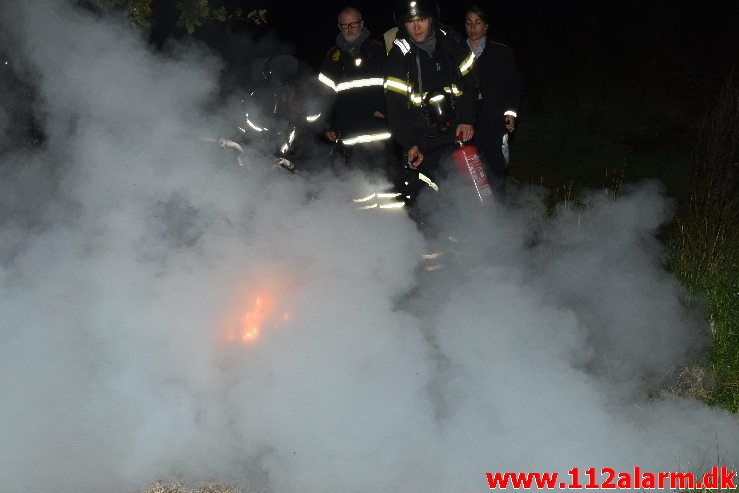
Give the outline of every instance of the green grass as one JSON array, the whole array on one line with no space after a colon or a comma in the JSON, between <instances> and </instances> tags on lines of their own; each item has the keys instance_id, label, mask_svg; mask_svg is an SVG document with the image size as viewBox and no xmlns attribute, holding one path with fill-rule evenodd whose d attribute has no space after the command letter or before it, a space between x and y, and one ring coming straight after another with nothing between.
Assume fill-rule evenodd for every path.
<instances>
[{"instance_id":1,"label":"green grass","mask_svg":"<svg viewBox=\"0 0 739 493\"><path fill-rule=\"evenodd\" d=\"M675 235L670 246L672 270L694 296L705 302L712 338L710 354L705 366L716 376L716 386L705 399L708 404L718 406L735 413L739 412L739 254L739 245L725 245L731 251L721 263L713 264L698 261L695 256L686 255L680 244L683 239Z\"/></svg>"},{"instance_id":2,"label":"green grass","mask_svg":"<svg viewBox=\"0 0 739 493\"><path fill-rule=\"evenodd\" d=\"M614 182L634 182L647 178L659 179L665 186L666 194L679 201L687 201L692 193L692 183L694 166L691 157L693 143L688 141L679 134L669 139L646 136L641 139L625 136L604 135L588 128L579 120L573 117L563 117L553 118L544 115L535 117L533 122L524 122L521 126L514 145L511 175L523 184L543 184L553 192L568 189L577 196L586 189L613 188Z\"/></svg>"},{"instance_id":3,"label":"green grass","mask_svg":"<svg viewBox=\"0 0 739 493\"><path fill-rule=\"evenodd\" d=\"M705 299L713 338L710 359L710 369L716 374L717 386L706 401L734 412L739 412L739 82L732 74L728 78L715 106L707 117L696 148L696 171L693 192L687 205L679 214L669 243L672 269L691 292Z\"/></svg>"},{"instance_id":4,"label":"green grass","mask_svg":"<svg viewBox=\"0 0 739 493\"><path fill-rule=\"evenodd\" d=\"M604 189L615 197L623 183L636 182L645 178L659 179L664 185L667 195L675 200L678 206L675 220L659 237L667 246L670 268L689 291L693 302L705 305L712 338L710 353L682 370L680 377L694 387L684 394L682 389L672 389L675 393L691 396L735 413L739 412L739 218L737 146L739 130L739 92L735 79L729 77L721 95L700 129L678 128L669 138L663 128L642 128L607 102L600 117L585 105L575 106L552 100L543 112L532 106L527 120L521 123L512 155L511 176L523 185L542 185L549 191L544 198L549 214L555 213L557 204L578 206L585 190Z\"/></svg>"}]
</instances>

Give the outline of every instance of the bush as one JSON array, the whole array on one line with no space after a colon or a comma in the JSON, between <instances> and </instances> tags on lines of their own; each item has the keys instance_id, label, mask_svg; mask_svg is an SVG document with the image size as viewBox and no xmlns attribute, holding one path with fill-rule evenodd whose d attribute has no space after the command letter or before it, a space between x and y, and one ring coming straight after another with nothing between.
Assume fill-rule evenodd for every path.
<instances>
[{"instance_id":1,"label":"bush","mask_svg":"<svg viewBox=\"0 0 739 493\"><path fill-rule=\"evenodd\" d=\"M693 294L702 298L706 303L713 340L710 362L718 380L718 386L707 400L710 404L717 404L734 412L739 412L739 196L739 158L737 146L739 142L739 86L734 72L727 79L715 106L705 119L695 155L695 173L693 193L687 206L677 217L675 230L670 241L671 268Z\"/></svg>"}]
</instances>

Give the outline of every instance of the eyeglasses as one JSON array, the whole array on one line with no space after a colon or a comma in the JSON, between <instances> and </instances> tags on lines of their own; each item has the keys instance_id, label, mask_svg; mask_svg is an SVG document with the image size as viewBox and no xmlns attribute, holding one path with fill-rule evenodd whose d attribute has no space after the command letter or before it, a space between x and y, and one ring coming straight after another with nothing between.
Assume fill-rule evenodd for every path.
<instances>
[{"instance_id":1,"label":"eyeglasses","mask_svg":"<svg viewBox=\"0 0 739 493\"><path fill-rule=\"evenodd\" d=\"M338 24L338 27L342 30L346 30L358 28L363 22L363 20L360 20L356 21L344 24Z\"/></svg>"}]
</instances>

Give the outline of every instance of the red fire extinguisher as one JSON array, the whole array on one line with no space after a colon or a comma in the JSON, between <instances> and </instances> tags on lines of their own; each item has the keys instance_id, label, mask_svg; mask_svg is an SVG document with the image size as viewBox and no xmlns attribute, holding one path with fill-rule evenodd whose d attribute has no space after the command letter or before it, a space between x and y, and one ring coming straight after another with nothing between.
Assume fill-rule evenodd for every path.
<instances>
[{"instance_id":1,"label":"red fire extinguisher","mask_svg":"<svg viewBox=\"0 0 739 493\"><path fill-rule=\"evenodd\" d=\"M473 186L478 198L483 205L490 203L492 199L492 192L488 182L488 179L484 171L482 164L477 148L471 144L465 144L458 135L456 142L458 147L453 151L452 156L457 169L465 181Z\"/></svg>"}]
</instances>

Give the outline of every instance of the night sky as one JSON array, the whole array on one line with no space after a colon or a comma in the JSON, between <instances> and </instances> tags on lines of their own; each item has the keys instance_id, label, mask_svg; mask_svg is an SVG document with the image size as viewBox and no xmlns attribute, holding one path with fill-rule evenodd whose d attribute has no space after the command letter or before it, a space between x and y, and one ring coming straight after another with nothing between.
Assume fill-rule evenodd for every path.
<instances>
[{"instance_id":1,"label":"night sky","mask_svg":"<svg viewBox=\"0 0 739 493\"><path fill-rule=\"evenodd\" d=\"M540 65L568 68L594 56L615 57L614 62L618 64L649 51L659 55L669 52L675 57L691 63L702 63L709 69L719 70L739 58L739 7L710 2L683 5L663 0L637 3L623 2L555 2L531 0L522 0L514 2L492 1L476 2L488 11L493 19L489 37L512 46L524 73L535 73ZM288 0L232 0L225 3L232 9L239 7L245 9L264 8L268 10L269 25L256 28L252 26L231 26L229 36L248 30L258 39L269 31L275 32L279 39L293 45L298 55L315 66L337 35L336 14L348 2L337 0L314 2L296 2ZM367 27L379 39L385 30L393 26L392 13L395 1L358 0L350 3L362 10ZM463 12L470 2L440 1L442 21L463 31ZM156 37L163 37L173 34L174 2L158 0L154 3L160 16ZM222 28L216 25L202 30L201 36L216 44L226 44Z\"/></svg>"},{"instance_id":2,"label":"night sky","mask_svg":"<svg viewBox=\"0 0 739 493\"><path fill-rule=\"evenodd\" d=\"M739 59L739 6L718 6L719 2L691 3L686 6L662 0L638 3L620 2L556 2L524 0L513 2L491 1L477 2L492 15L490 37L512 47L524 73L535 74L545 70L553 72L567 70L586 61L612 62L615 70L621 65L650 52L657 56L672 57L673 61L702 65L708 70L722 70ZM268 26L250 30L258 37L269 31L275 31L280 39L295 45L297 55L315 65L331 44L337 32L335 15L348 2L335 0L316 2L296 2L285 0L243 0L227 2L232 8L240 4L247 8L267 8L269 22ZM368 28L378 39L385 30L393 26L392 10L396 2L359 0L351 3L362 11ZM463 31L463 12L469 2L440 1L442 21Z\"/></svg>"}]
</instances>

